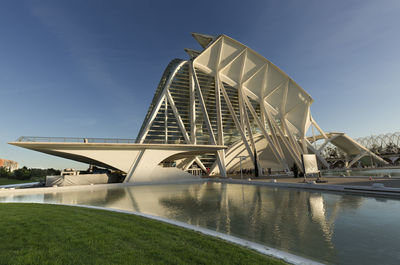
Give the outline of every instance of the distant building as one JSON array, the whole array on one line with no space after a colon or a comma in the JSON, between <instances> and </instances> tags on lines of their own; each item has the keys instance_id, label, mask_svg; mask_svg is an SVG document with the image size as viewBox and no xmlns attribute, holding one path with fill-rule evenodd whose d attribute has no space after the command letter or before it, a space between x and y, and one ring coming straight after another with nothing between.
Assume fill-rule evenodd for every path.
<instances>
[{"instance_id":1,"label":"distant building","mask_svg":"<svg viewBox=\"0 0 400 265\"><path fill-rule=\"evenodd\" d=\"M0 159L0 167L4 167L5 168L11 172L17 169L18 167L18 163L14 161L5 159Z\"/></svg>"}]
</instances>

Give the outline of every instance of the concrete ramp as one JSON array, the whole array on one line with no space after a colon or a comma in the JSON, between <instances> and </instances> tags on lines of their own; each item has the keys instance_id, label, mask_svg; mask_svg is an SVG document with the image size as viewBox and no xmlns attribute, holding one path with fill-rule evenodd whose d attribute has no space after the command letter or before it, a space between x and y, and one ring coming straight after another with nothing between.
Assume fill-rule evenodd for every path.
<instances>
[{"instance_id":1,"label":"concrete ramp","mask_svg":"<svg viewBox=\"0 0 400 265\"><path fill-rule=\"evenodd\" d=\"M344 133L336 132L331 132L324 135L319 135L307 138L310 143L319 140L324 140L324 143L320 146L318 148L317 152L321 152L323 148L325 148L327 144L331 144L337 147L343 151L346 155L346 163L345 167L350 168L358 161L362 158L366 156L370 156L376 161L387 166L388 162L383 159L379 156L372 152L367 148L350 137ZM311 144L309 147L312 148Z\"/></svg>"},{"instance_id":2,"label":"concrete ramp","mask_svg":"<svg viewBox=\"0 0 400 265\"><path fill-rule=\"evenodd\" d=\"M46 179L46 184L44 184L48 187L57 186L75 186L82 185L101 184L105 184L110 182L110 177L105 173L101 174L82 174L78 175L52 176L47 176Z\"/></svg>"}]
</instances>

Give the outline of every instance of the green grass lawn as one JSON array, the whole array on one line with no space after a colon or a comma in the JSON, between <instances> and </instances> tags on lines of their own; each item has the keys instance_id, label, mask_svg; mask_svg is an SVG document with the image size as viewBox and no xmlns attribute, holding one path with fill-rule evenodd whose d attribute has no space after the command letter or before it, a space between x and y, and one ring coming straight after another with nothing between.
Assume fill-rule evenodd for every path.
<instances>
[{"instance_id":1,"label":"green grass lawn","mask_svg":"<svg viewBox=\"0 0 400 265\"><path fill-rule=\"evenodd\" d=\"M9 179L7 178L0 178L0 185L16 184L27 183L33 182L37 182L37 180L30 179L26 180Z\"/></svg>"},{"instance_id":2,"label":"green grass lawn","mask_svg":"<svg viewBox=\"0 0 400 265\"><path fill-rule=\"evenodd\" d=\"M0 203L0 264L285 264L284 262L264 256L256 252L212 237L164 223L132 215L92 209L57 205L25 204Z\"/></svg>"}]
</instances>

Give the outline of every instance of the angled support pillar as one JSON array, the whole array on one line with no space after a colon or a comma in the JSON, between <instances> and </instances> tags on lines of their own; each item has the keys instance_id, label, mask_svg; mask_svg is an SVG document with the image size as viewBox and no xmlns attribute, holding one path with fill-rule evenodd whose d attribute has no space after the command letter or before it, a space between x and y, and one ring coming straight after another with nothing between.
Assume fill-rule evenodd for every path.
<instances>
[{"instance_id":1,"label":"angled support pillar","mask_svg":"<svg viewBox=\"0 0 400 265\"><path fill-rule=\"evenodd\" d=\"M201 106L204 118L206 122L206 126L210 135L210 138L213 145L217 144L215 136L212 127L208 114L203 97L198 79L192 62L191 61L190 66L192 69L193 76L196 89L198 98ZM220 152L217 152L217 162L220 169L220 173L222 177L226 177L226 171L225 166L223 162L223 159Z\"/></svg>"},{"instance_id":2,"label":"angled support pillar","mask_svg":"<svg viewBox=\"0 0 400 265\"><path fill-rule=\"evenodd\" d=\"M231 116L232 117L235 124L235 125L239 131L243 142L250 157L253 163L254 163L255 159L251 149L248 143L247 139L245 135L242 127L237 117L236 116L235 112L228 95L221 80L219 78L219 83L222 93L223 96L230 112Z\"/></svg>"},{"instance_id":3,"label":"angled support pillar","mask_svg":"<svg viewBox=\"0 0 400 265\"><path fill-rule=\"evenodd\" d=\"M166 94L168 101L170 104L173 111L175 117L176 117L178 124L186 143L190 143L191 142L188 134L186 130L180 115L176 107L173 99L169 91L167 91ZM207 172L207 170L202 162L196 156L195 162L202 168L204 172Z\"/></svg>"},{"instance_id":4,"label":"angled support pillar","mask_svg":"<svg viewBox=\"0 0 400 265\"><path fill-rule=\"evenodd\" d=\"M124 183L132 182L133 180L132 178L134 173L138 167L146 150L147 149L142 149L144 150L140 150L136 156L136 157L131 167L127 173L126 177L125 178Z\"/></svg>"},{"instance_id":5,"label":"angled support pillar","mask_svg":"<svg viewBox=\"0 0 400 265\"><path fill-rule=\"evenodd\" d=\"M251 145L254 153L256 154L257 151L256 148L254 140L252 130L251 132L251 127L248 114L246 107L246 102L244 101L242 101L244 105L243 108L243 114L245 123L245 127L247 127L247 130ZM255 163L257 163L258 172L258 176L261 176L262 174L262 168L258 160L254 157L255 161L256 159ZM243 91L243 87L241 85L240 88L240 93L242 94L242 98L247 97L244 93Z\"/></svg>"},{"instance_id":6,"label":"angled support pillar","mask_svg":"<svg viewBox=\"0 0 400 265\"><path fill-rule=\"evenodd\" d=\"M248 100L247 97L244 97L245 102L247 105L253 117L256 121L258 125L261 129L262 133L269 144L274 156L276 156L275 157L285 169L289 170L289 168L286 161L285 160L280 154L268 133L262 125L262 124L254 109Z\"/></svg>"},{"instance_id":7,"label":"angled support pillar","mask_svg":"<svg viewBox=\"0 0 400 265\"><path fill-rule=\"evenodd\" d=\"M346 168L351 168L354 164L355 163L361 159L362 158L368 155L366 154L368 153L363 152L361 153L354 158L348 165Z\"/></svg>"},{"instance_id":8,"label":"angled support pillar","mask_svg":"<svg viewBox=\"0 0 400 265\"><path fill-rule=\"evenodd\" d=\"M240 68L238 87L239 93L238 97L239 105L239 115L242 128L243 128L246 135L247 137L246 131L246 127L245 122L246 124L245 115L245 104L243 98L244 97L242 89L242 85L243 73L246 60L247 52L247 48L242 52L244 53L243 60L242 64Z\"/></svg>"},{"instance_id":9,"label":"angled support pillar","mask_svg":"<svg viewBox=\"0 0 400 265\"><path fill-rule=\"evenodd\" d=\"M169 143L168 142L168 102L167 98L164 99L165 111L164 122L165 138L165 144Z\"/></svg>"},{"instance_id":10,"label":"angled support pillar","mask_svg":"<svg viewBox=\"0 0 400 265\"><path fill-rule=\"evenodd\" d=\"M268 113L268 120L272 123L272 127L275 128L278 132L282 141L289 153L292 158L295 162L298 167L298 168L302 168L302 164L300 158L300 154L296 153L296 146L292 144L291 145L290 136L290 131L287 130L287 131L286 135L284 132L270 115ZM280 117L281 123L284 127L285 120L285 117Z\"/></svg>"},{"instance_id":11,"label":"angled support pillar","mask_svg":"<svg viewBox=\"0 0 400 265\"><path fill-rule=\"evenodd\" d=\"M300 155L296 153L295 146L291 144L290 139L289 133L288 133L285 135L281 128L278 126L274 120L272 120L273 127L274 127L278 130L281 140L285 146L289 153L292 158L298 167L298 168L302 168L302 163L300 157ZM281 123L285 123L282 120L285 118L281 117L281 122ZM287 138L289 138L289 142L288 140Z\"/></svg>"},{"instance_id":12,"label":"angled support pillar","mask_svg":"<svg viewBox=\"0 0 400 265\"><path fill-rule=\"evenodd\" d=\"M284 153L282 149L277 136L279 134L275 131L280 128L276 125L276 124L274 119L268 111L264 108L266 114L267 120L268 125L271 131L271 140L272 140L270 144L274 145L281 158L284 159ZM281 135L282 140L284 139ZM282 133L281 134L282 136Z\"/></svg>"},{"instance_id":13,"label":"angled support pillar","mask_svg":"<svg viewBox=\"0 0 400 265\"><path fill-rule=\"evenodd\" d=\"M166 94L167 98L176 119L179 127L184 138L186 142L186 143L190 143L190 140L184 125L180 115L177 109L173 99L168 89L166 92Z\"/></svg>"},{"instance_id":14,"label":"angled support pillar","mask_svg":"<svg viewBox=\"0 0 400 265\"><path fill-rule=\"evenodd\" d=\"M324 143L318 148L318 151L321 152L326 145L336 138L340 136L341 135L337 135L330 138L326 139L325 139Z\"/></svg>"},{"instance_id":15,"label":"angled support pillar","mask_svg":"<svg viewBox=\"0 0 400 265\"><path fill-rule=\"evenodd\" d=\"M195 157L191 157L187 158L182 160L179 164L178 163L176 167L184 170L185 171L191 166L195 159Z\"/></svg>"},{"instance_id":16,"label":"angled support pillar","mask_svg":"<svg viewBox=\"0 0 400 265\"><path fill-rule=\"evenodd\" d=\"M299 146L298 142L293 135L287 123L287 121L285 117L284 116L281 120L284 127L289 140L289 141L294 148L294 151L298 157L300 157L302 153L301 147Z\"/></svg>"},{"instance_id":17,"label":"angled support pillar","mask_svg":"<svg viewBox=\"0 0 400 265\"><path fill-rule=\"evenodd\" d=\"M328 139L327 135L325 133L319 126L314 119L310 116L311 122L320 133L325 139Z\"/></svg>"},{"instance_id":18,"label":"angled support pillar","mask_svg":"<svg viewBox=\"0 0 400 265\"><path fill-rule=\"evenodd\" d=\"M187 171L194 162L195 160L195 158L193 158L184 166L183 170L186 171Z\"/></svg>"},{"instance_id":19,"label":"angled support pillar","mask_svg":"<svg viewBox=\"0 0 400 265\"><path fill-rule=\"evenodd\" d=\"M250 124L248 114L246 109L246 105L244 100L242 100L243 104L243 112L244 124L242 125L246 132L247 129L249 139L250 139L251 146L253 150L254 153L255 149L255 145L253 135L252 133ZM243 99L245 96L242 90L243 89L240 89L240 93L242 96Z\"/></svg>"},{"instance_id":20,"label":"angled support pillar","mask_svg":"<svg viewBox=\"0 0 400 265\"><path fill-rule=\"evenodd\" d=\"M200 104L203 114L206 124L207 129L210 135L211 142L215 145L216 144L216 140L212 127L205 104L204 100L196 73L192 63L191 65L192 71L193 71L193 75L195 83L197 95L199 100Z\"/></svg>"},{"instance_id":21,"label":"angled support pillar","mask_svg":"<svg viewBox=\"0 0 400 265\"><path fill-rule=\"evenodd\" d=\"M160 97L147 120L146 124L143 131L141 133L138 137L138 142L142 144L144 140L156 116L165 98L165 93L170 86L172 82L173 78L180 68L187 63L189 63L186 61L182 61L174 70L171 74L163 89L162 94L161 92Z\"/></svg>"},{"instance_id":22,"label":"angled support pillar","mask_svg":"<svg viewBox=\"0 0 400 265\"><path fill-rule=\"evenodd\" d=\"M190 139L192 144L196 144L197 141L196 136L196 115L195 96L195 84L193 75L194 75L192 67L189 67L190 90L189 92L190 98L189 112L190 118Z\"/></svg>"},{"instance_id":23,"label":"angled support pillar","mask_svg":"<svg viewBox=\"0 0 400 265\"><path fill-rule=\"evenodd\" d=\"M314 148L314 147L307 139L305 140L308 147L309 148L314 152L312 153L315 153L319 160L329 169L330 167L328 162L326 161L318 150Z\"/></svg>"},{"instance_id":24,"label":"angled support pillar","mask_svg":"<svg viewBox=\"0 0 400 265\"><path fill-rule=\"evenodd\" d=\"M215 76L215 91L216 103L217 125L217 143L220 145L224 145L224 138L223 127L222 118L221 101L221 97L219 83L219 78L218 74L216 75ZM225 150L221 150L217 151L217 157L218 157L220 161L218 164L220 171L221 176L226 177L227 177L225 161Z\"/></svg>"},{"instance_id":25,"label":"angled support pillar","mask_svg":"<svg viewBox=\"0 0 400 265\"><path fill-rule=\"evenodd\" d=\"M199 166L200 166L201 169L205 172L207 172L207 169L204 165L197 156L195 159L196 164Z\"/></svg>"},{"instance_id":26,"label":"angled support pillar","mask_svg":"<svg viewBox=\"0 0 400 265\"><path fill-rule=\"evenodd\" d=\"M147 181L157 181L169 174L168 171L158 164L167 158L182 152L182 150L178 150L152 149L148 149L144 148L138 152L138 154L125 178L124 183L130 183L140 181L146 182ZM184 179L193 175L178 169L175 169L174 175L169 175L175 178L175 174L177 174Z\"/></svg>"},{"instance_id":27,"label":"angled support pillar","mask_svg":"<svg viewBox=\"0 0 400 265\"><path fill-rule=\"evenodd\" d=\"M165 99L165 95L162 95L160 99L157 101L156 105L148 119L144 128L144 129L139 137L138 136L139 143L143 143L150 128L162 104Z\"/></svg>"}]
</instances>

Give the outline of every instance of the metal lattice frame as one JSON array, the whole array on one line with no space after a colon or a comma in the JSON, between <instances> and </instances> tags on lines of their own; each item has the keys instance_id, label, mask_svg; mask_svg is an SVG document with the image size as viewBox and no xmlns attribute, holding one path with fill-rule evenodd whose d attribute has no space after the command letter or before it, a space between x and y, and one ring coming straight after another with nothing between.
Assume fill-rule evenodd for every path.
<instances>
[{"instance_id":1,"label":"metal lattice frame","mask_svg":"<svg viewBox=\"0 0 400 265\"><path fill-rule=\"evenodd\" d=\"M368 148L371 149L378 146L379 147L385 148L389 145L393 145L399 147L400 147L400 132L393 132L395 133L391 133L376 135L372 135L370 136L354 139L358 142Z\"/></svg>"}]
</instances>

